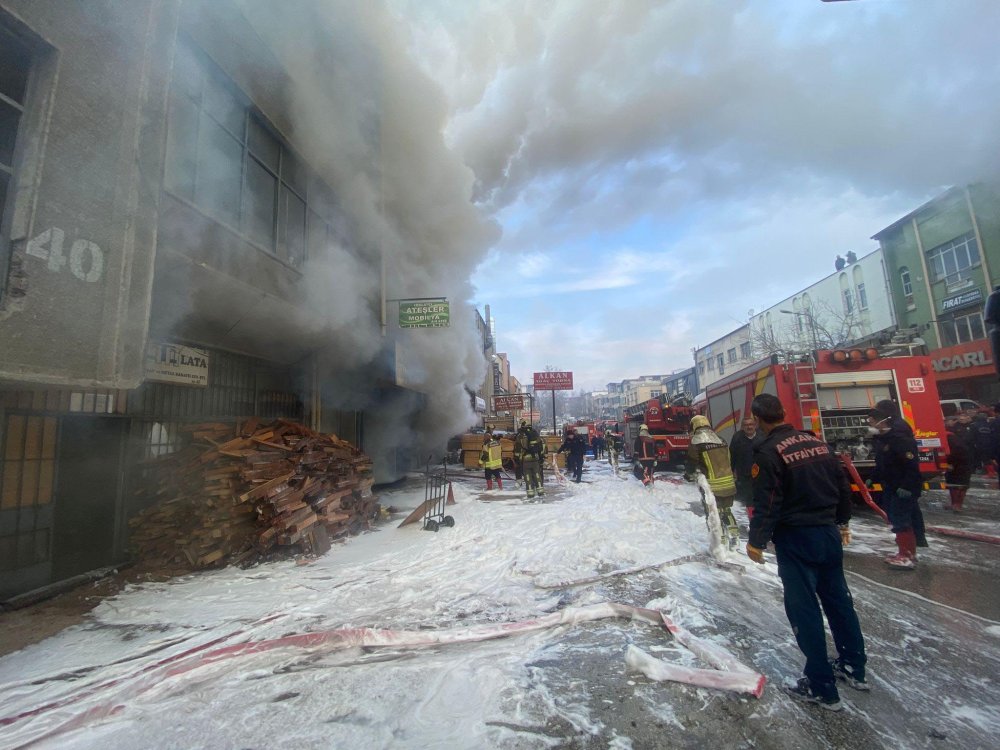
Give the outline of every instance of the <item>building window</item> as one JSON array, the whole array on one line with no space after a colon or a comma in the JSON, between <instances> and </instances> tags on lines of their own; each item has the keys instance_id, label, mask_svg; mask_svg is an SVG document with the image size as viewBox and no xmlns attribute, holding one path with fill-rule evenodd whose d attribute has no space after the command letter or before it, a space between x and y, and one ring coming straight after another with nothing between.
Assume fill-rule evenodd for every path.
<instances>
[{"instance_id":1,"label":"building window","mask_svg":"<svg viewBox=\"0 0 1000 750\"><path fill-rule=\"evenodd\" d=\"M715 359L710 356L707 360L708 371L710 372L714 372L715 370Z\"/></svg>"},{"instance_id":2,"label":"building window","mask_svg":"<svg viewBox=\"0 0 1000 750\"><path fill-rule=\"evenodd\" d=\"M737 362L737 351L735 347L727 350L727 358L728 362L732 364Z\"/></svg>"},{"instance_id":3,"label":"building window","mask_svg":"<svg viewBox=\"0 0 1000 750\"><path fill-rule=\"evenodd\" d=\"M853 292L850 288L843 290L843 305L845 314L851 315L854 310L854 299Z\"/></svg>"},{"instance_id":4,"label":"building window","mask_svg":"<svg viewBox=\"0 0 1000 750\"><path fill-rule=\"evenodd\" d=\"M717 357L718 371L720 375L724 374L724 356L720 353Z\"/></svg>"},{"instance_id":5,"label":"building window","mask_svg":"<svg viewBox=\"0 0 1000 750\"><path fill-rule=\"evenodd\" d=\"M970 282L972 278L970 269L980 264L980 255L974 234L970 232L962 236L930 250L927 254L928 264L933 282L945 281L946 287L956 288Z\"/></svg>"},{"instance_id":6,"label":"building window","mask_svg":"<svg viewBox=\"0 0 1000 750\"><path fill-rule=\"evenodd\" d=\"M743 360L751 357L751 342L744 342L740 344L740 356Z\"/></svg>"},{"instance_id":7,"label":"building window","mask_svg":"<svg viewBox=\"0 0 1000 750\"><path fill-rule=\"evenodd\" d=\"M315 180L308 188L316 193L316 206L307 201L308 174L302 162L295 156L225 74L206 57L183 42L177 46L168 118L167 156L164 178L166 189L192 203L293 267L301 267L309 248L312 253L323 252L333 239L331 224L335 221L328 188Z\"/></svg>"},{"instance_id":8,"label":"building window","mask_svg":"<svg viewBox=\"0 0 1000 750\"><path fill-rule=\"evenodd\" d=\"M0 26L0 229L3 225L4 211L13 182L15 150L19 126L23 117L31 63L31 55L28 47L9 31Z\"/></svg>"},{"instance_id":9,"label":"building window","mask_svg":"<svg viewBox=\"0 0 1000 750\"><path fill-rule=\"evenodd\" d=\"M978 309L973 312L938 320L943 347L952 346L980 339L985 337L985 332L982 314L982 310Z\"/></svg>"},{"instance_id":10,"label":"building window","mask_svg":"<svg viewBox=\"0 0 1000 750\"><path fill-rule=\"evenodd\" d=\"M908 267L903 266L899 268L900 280L905 301L908 306L912 306L914 303L913 289L911 276Z\"/></svg>"},{"instance_id":11,"label":"building window","mask_svg":"<svg viewBox=\"0 0 1000 750\"><path fill-rule=\"evenodd\" d=\"M864 283L861 283L856 286L858 303L860 310L867 310L869 306L868 303L866 291Z\"/></svg>"},{"instance_id":12,"label":"building window","mask_svg":"<svg viewBox=\"0 0 1000 750\"><path fill-rule=\"evenodd\" d=\"M705 372L705 363L706 362L702 361L698 363L698 372L700 376L704 376Z\"/></svg>"}]
</instances>

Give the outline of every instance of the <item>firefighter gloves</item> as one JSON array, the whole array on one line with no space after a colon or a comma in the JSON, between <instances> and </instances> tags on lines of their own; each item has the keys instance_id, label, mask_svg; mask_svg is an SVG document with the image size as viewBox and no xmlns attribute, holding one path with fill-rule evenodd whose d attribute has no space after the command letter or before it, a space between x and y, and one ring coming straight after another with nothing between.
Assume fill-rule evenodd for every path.
<instances>
[{"instance_id":1,"label":"firefighter gloves","mask_svg":"<svg viewBox=\"0 0 1000 750\"><path fill-rule=\"evenodd\" d=\"M748 542L746 546L746 554L750 559L759 564L764 564L765 562L763 555L763 550L754 546Z\"/></svg>"}]
</instances>

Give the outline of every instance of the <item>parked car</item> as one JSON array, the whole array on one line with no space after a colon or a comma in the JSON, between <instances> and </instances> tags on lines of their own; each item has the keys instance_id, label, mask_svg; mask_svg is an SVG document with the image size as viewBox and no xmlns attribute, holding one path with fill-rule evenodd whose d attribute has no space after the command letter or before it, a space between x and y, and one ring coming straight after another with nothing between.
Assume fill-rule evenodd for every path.
<instances>
[{"instance_id":1,"label":"parked car","mask_svg":"<svg viewBox=\"0 0 1000 750\"><path fill-rule=\"evenodd\" d=\"M946 418L956 416L964 412L971 412L987 411L988 409L979 403L969 399L946 399L940 401L942 412Z\"/></svg>"}]
</instances>

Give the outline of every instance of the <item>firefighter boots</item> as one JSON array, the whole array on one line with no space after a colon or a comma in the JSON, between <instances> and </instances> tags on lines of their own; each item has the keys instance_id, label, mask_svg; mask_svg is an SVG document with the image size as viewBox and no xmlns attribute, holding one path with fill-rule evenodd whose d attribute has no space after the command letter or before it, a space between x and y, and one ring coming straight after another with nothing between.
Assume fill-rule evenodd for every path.
<instances>
[{"instance_id":1,"label":"firefighter boots","mask_svg":"<svg viewBox=\"0 0 1000 750\"><path fill-rule=\"evenodd\" d=\"M491 491L493 488L493 483L492 479L488 479L487 482L487 491Z\"/></svg>"},{"instance_id":2,"label":"firefighter boots","mask_svg":"<svg viewBox=\"0 0 1000 750\"><path fill-rule=\"evenodd\" d=\"M896 533L896 539L898 550L897 554L891 556L886 559L886 563L893 568L910 570L914 569L916 562L916 537L913 529Z\"/></svg>"},{"instance_id":3,"label":"firefighter boots","mask_svg":"<svg viewBox=\"0 0 1000 750\"><path fill-rule=\"evenodd\" d=\"M497 480L497 483L498 489L502 490L503 489L502 480L498 475L496 482Z\"/></svg>"}]
</instances>

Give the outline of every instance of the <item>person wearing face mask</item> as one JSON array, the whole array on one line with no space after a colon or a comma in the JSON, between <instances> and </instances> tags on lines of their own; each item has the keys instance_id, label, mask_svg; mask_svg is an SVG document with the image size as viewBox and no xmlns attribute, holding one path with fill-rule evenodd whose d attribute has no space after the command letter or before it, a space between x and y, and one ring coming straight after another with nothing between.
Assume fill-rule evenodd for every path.
<instances>
[{"instance_id":1,"label":"person wearing face mask","mask_svg":"<svg viewBox=\"0 0 1000 750\"><path fill-rule=\"evenodd\" d=\"M873 439L876 468L868 484L880 483L882 487L883 499L899 551L886 559L886 563L896 569L911 570L916 566L916 546L925 546L923 518L918 501L922 491L923 481L920 473L917 444L912 429L901 417L896 403L887 399L878 402L868 413L869 427L876 433Z\"/></svg>"},{"instance_id":2,"label":"person wearing face mask","mask_svg":"<svg viewBox=\"0 0 1000 750\"><path fill-rule=\"evenodd\" d=\"M735 434L730 445L730 461L736 485L736 499L746 506L748 517L752 519L753 509L753 490L751 472L753 464L753 450L763 439L763 435L758 432L756 422L752 415L748 414L741 422L741 431Z\"/></svg>"}]
</instances>

